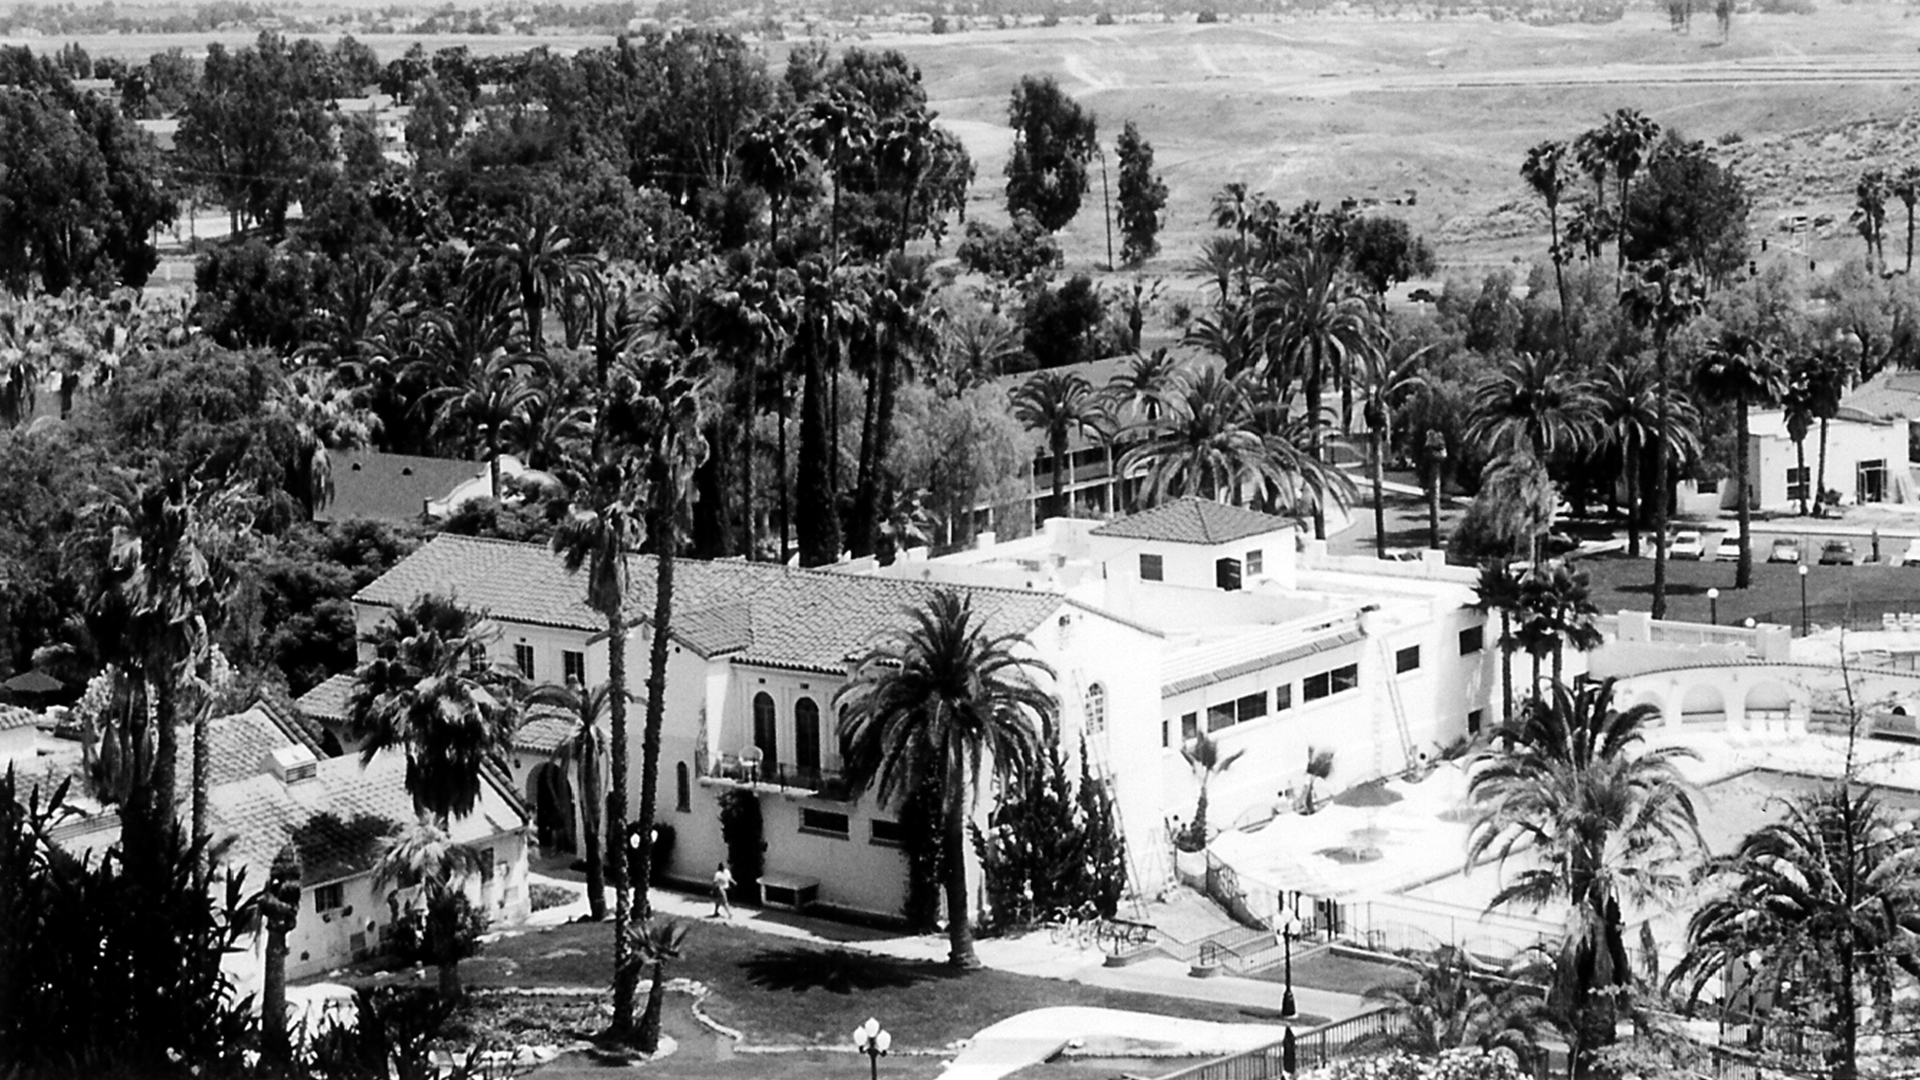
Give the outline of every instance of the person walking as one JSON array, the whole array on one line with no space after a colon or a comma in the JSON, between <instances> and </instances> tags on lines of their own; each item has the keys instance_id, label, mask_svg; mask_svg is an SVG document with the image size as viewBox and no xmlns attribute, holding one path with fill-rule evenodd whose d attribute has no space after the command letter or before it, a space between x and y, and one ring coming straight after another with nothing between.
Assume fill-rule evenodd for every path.
<instances>
[{"instance_id":1,"label":"person walking","mask_svg":"<svg viewBox=\"0 0 1920 1080\"><path fill-rule=\"evenodd\" d=\"M712 917L722 917L723 910L727 919L732 920L733 910L730 902L729 891L735 882L734 878L725 862L719 863L713 876L713 895L715 907Z\"/></svg>"}]
</instances>

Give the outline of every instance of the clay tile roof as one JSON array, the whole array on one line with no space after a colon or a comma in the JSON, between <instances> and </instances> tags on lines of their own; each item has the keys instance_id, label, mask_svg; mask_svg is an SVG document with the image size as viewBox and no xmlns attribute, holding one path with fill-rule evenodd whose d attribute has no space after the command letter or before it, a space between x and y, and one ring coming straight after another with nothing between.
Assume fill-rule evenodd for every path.
<instances>
[{"instance_id":1,"label":"clay tile roof","mask_svg":"<svg viewBox=\"0 0 1920 1080\"><path fill-rule=\"evenodd\" d=\"M570 738L578 721L577 715L567 711L550 707L537 706L529 710L529 716L514 733L512 744L514 749L534 753L550 754L559 748Z\"/></svg>"},{"instance_id":2,"label":"clay tile roof","mask_svg":"<svg viewBox=\"0 0 1920 1080\"><path fill-rule=\"evenodd\" d=\"M354 680L354 674L350 672L331 676L302 695L295 703L297 711L309 722L345 722L347 715L347 704Z\"/></svg>"},{"instance_id":3,"label":"clay tile roof","mask_svg":"<svg viewBox=\"0 0 1920 1080\"><path fill-rule=\"evenodd\" d=\"M682 559L675 564L675 637L704 656L729 655L742 662L823 671L843 671L847 660L906 623L904 610L922 603L941 586L923 582L787 568L770 564ZM442 534L430 541L355 596L356 601L397 608L428 592L448 595L503 620L597 632L603 621L583 602L583 586L546 547L539 545ZM949 586L969 595L989 634L1027 633L1065 602L1061 597L1044 592ZM654 562L650 555L633 557L627 609L643 618L653 607Z\"/></svg>"},{"instance_id":4,"label":"clay tile roof","mask_svg":"<svg viewBox=\"0 0 1920 1080\"><path fill-rule=\"evenodd\" d=\"M1195 497L1183 497L1150 510L1111 522L1092 531L1095 536L1207 545L1224 543L1264 534L1291 527L1291 522L1283 518Z\"/></svg>"}]
</instances>

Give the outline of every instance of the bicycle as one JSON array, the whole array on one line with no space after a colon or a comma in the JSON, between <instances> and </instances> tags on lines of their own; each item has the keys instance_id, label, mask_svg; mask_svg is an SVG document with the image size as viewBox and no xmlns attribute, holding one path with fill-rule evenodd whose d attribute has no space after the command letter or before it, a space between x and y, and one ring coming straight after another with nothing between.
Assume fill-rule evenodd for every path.
<instances>
[{"instance_id":1,"label":"bicycle","mask_svg":"<svg viewBox=\"0 0 1920 1080\"><path fill-rule=\"evenodd\" d=\"M1089 903L1073 908L1055 908L1044 920L1052 942L1056 944L1072 943L1082 950L1094 944L1098 930L1098 916Z\"/></svg>"}]
</instances>

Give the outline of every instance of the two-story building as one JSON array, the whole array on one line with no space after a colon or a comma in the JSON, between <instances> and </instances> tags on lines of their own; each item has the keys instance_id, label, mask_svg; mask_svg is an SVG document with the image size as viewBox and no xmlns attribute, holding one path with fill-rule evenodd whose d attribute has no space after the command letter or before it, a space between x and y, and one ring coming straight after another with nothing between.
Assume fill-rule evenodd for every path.
<instances>
[{"instance_id":1,"label":"two-story building","mask_svg":"<svg viewBox=\"0 0 1920 1080\"><path fill-rule=\"evenodd\" d=\"M826 906L880 915L896 915L905 897L898 810L841 781L835 698L857 656L910 625L909 612L942 588L962 592L991 634L1015 634L1054 675L1039 680L1059 701L1060 738L1071 756L1085 739L1095 772L1109 780L1132 855L1134 879L1151 887L1167 879L1167 823L1190 811L1197 786L1179 750L1202 730L1247 755L1213 785L1217 821L1280 812L1303 779L1308 748L1334 750L1336 787L1398 771L1464 735L1487 695L1486 662L1470 581L1435 564L1394 564L1301 555L1291 522L1191 498L1110 524L1056 518L1036 537L929 561L808 571L762 563L681 561L677 567L659 767L658 819L676 833L666 872L683 880L702 881L725 856L718 802L726 791L752 791L761 801L767 877ZM491 616L502 627L495 654L537 681L604 681L608 667L602 619L584 604L584 584L542 546L442 535L355 596L362 633L424 592L448 595ZM629 690L643 696L651 629L641 620L627 640ZM628 610L641 617L652 610L653 560L635 555ZM566 784L567 776L527 771L530 801ZM639 776L642 702L632 707L632 775Z\"/></svg>"}]
</instances>

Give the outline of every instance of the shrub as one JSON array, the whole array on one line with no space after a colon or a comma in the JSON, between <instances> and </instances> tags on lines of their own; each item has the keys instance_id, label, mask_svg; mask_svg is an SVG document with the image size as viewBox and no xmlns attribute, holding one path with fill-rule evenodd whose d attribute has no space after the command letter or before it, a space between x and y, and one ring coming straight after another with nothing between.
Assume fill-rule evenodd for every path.
<instances>
[{"instance_id":1,"label":"shrub","mask_svg":"<svg viewBox=\"0 0 1920 1080\"><path fill-rule=\"evenodd\" d=\"M1219 22L1219 16L1217 12L1211 9L1201 9L1197 15L1196 22L1200 24L1213 24Z\"/></svg>"},{"instance_id":2,"label":"shrub","mask_svg":"<svg viewBox=\"0 0 1920 1080\"><path fill-rule=\"evenodd\" d=\"M577 898L579 894L573 890L560 886L543 883L532 883L529 892L530 910L534 912L564 906Z\"/></svg>"}]
</instances>

